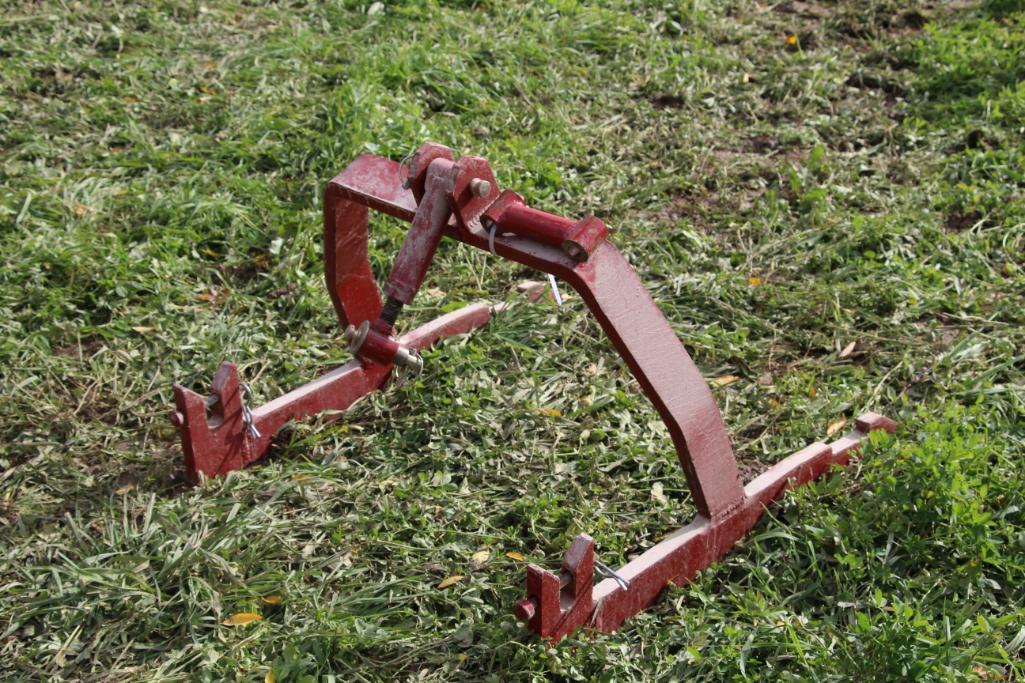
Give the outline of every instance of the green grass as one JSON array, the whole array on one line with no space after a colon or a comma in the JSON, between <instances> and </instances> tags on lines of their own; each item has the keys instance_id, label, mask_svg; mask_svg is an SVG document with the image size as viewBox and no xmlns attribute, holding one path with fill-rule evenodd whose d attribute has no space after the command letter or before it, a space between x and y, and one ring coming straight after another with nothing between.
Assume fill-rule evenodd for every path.
<instances>
[{"instance_id":1,"label":"green grass","mask_svg":"<svg viewBox=\"0 0 1025 683\"><path fill-rule=\"evenodd\" d=\"M17 680L264 680L422 680L1021 679L1025 641L1025 350L1025 9L1020 2L709 2L508 3L106 2L9 2L0 21L0 477L0 676ZM897 436L875 442L860 465L793 494L724 560L611 635L579 633L548 650L514 622L509 607L523 595L524 565L507 551L553 568L577 532L593 534L603 562L621 563L694 514L667 434L577 297L563 305L516 306L474 335L445 342L427 354L424 374L367 399L337 422L297 424L268 463L192 489L182 484L179 448L166 416L175 379L203 392L221 359L235 360L262 402L347 359L322 281L319 198L325 182L364 150L401 158L427 138L491 159L500 181L543 209L603 217L706 375L742 378L714 389L746 473L818 440L836 420L873 408L901 421ZM421 296L401 321L407 327L477 298L504 299L525 271L454 243L442 245ZM385 274L405 232L398 223L377 216L372 223L374 269ZM230 628L220 622L245 610L262 613L259 623ZM490 559L473 572L470 556L486 548ZM468 577L443 591L436 585L451 574Z\"/></svg>"}]
</instances>

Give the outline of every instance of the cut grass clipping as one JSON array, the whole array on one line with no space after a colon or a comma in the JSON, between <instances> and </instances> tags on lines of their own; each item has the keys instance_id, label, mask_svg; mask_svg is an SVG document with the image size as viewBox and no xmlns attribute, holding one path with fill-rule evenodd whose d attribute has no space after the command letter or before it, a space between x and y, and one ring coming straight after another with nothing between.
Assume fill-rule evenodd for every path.
<instances>
[{"instance_id":1,"label":"cut grass clipping","mask_svg":"<svg viewBox=\"0 0 1025 683\"><path fill-rule=\"evenodd\" d=\"M0 385L0 678L19 680L424 680L1021 679L1025 638L1022 458L1025 453L1025 151L1025 11L1019 2L636 2L266 3L42 3L14 1L0 20ZM604 218L713 387L747 476L871 408L902 422L895 438L874 439L861 464L790 495L725 559L611 635L579 633L548 650L515 622L508 609L523 593L525 561L554 568L575 533L592 533L604 563L621 564L694 514L668 435L579 300L512 308L473 336L449 340L427 353L425 373L365 400L338 421L296 424L267 464L194 488L183 486L176 437L166 418L174 379L202 392L222 358L237 361L261 403L347 359L322 281L319 197L325 182L363 150L400 158L428 138L491 159L501 182L543 209ZM447 242L404 326L481 298L503 300L525 271ZM405 233L395 221L374 218L372 262L385 274Z\"/></svg>"}]
</instances>

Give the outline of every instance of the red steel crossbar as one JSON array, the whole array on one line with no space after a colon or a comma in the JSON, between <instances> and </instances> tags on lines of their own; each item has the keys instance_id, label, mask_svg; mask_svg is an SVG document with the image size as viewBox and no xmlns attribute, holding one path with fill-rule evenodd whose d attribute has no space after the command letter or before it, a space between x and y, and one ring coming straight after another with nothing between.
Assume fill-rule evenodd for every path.
<instances>
[{"instance_id":1,"label":"red steel crossbar","mask_svg":"<svg viewBox=\"0 0 1025 683\"><path fill-rule=\"evenodd\" d=\"M263 457L275 432L287 422L326 410L341 410L382 385L395 365L419 365L419 351L442 337L469 331L487 322L492 309L486 304L468 306L402 336L393 334L397 315L416 296L442 235L561 278L579 293L668 427L698 513L697 518L618 570L605 569L595 559L593 539L580 535L566 554L559 575L530 564L527 576L527 598L516 605L515 614L544 639L554 643L586 623L610 632L631 615L650 606L669 581L679 586L722 557L760 518L766 506L790 487L802 484L853 458L870 430L894 431L895 422L870 412L858 418L855 430L831 444L816 443L776 464L744 486L721 417L707 383L629 263L609 241L607 227L594 216L575 221L532 209L514 191L500 191L490 166L481 157L454 158L448 147L426 142L405 166L384 157L363 154L329 183L325 193L325 271L331 298L355 359L315 381L254 410L247 409L235 366L225 362L215 377L212 396L205 398L176 384L173 420L181 435L189 479L224 474ZM381 295L368 261L368 207L412 223ZM598 565L608 578L594 586L592 573Z\"/></svg>"}]
</instances>

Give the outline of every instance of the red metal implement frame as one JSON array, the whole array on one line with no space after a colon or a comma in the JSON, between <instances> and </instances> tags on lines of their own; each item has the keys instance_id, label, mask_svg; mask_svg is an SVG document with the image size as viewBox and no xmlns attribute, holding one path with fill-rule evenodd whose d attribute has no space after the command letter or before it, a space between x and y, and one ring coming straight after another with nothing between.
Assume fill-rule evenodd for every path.
<instances>
[{"instance_id":1,"label":"red metal implement frame","mask_svg":"<svg viewBox=\"0 0 1025 683\"><path fill-rule=\"evenodd\" d=\"M181 434L189 476L225 474L263 456L275 431L288 421L330 409L339 410L385 383L393 365L442 337L468 331L487 322L491 309L485 304L471 305L396 339L392 329L400 309L414 299L442 235L561 278L581 295L667 426L699 514L694 522L675 532L597 585L593 585L594 543L586 534L577 538L566 555L560 575L529 565L526 597L514 610L535 632L553 643L585 624L614 631L627 617L650 606L669 581L680 585L723 556L759 519L765 507L791 486L802 484L851 459L870 430L894 430L895 423L872 412L859 417L856 430L831 444L816 443L778 463L744 486L719 412L708 385L628 262L607 239L607 227L593 216L577 222L527 207L516 193L500 190L485 159L467 156L456 161L448 148L428 142L414 155L407 168L387 158L363 154L329 183L325 193L325 270L331 297L342 326L361 325L355 360L247 415L235 366L224 363L214 380L214 399L207 399L176 384L173 419ZM368 207L412 224L384 288L388 300L384 306L367 257Z\"/></svg>"}]
</instances>

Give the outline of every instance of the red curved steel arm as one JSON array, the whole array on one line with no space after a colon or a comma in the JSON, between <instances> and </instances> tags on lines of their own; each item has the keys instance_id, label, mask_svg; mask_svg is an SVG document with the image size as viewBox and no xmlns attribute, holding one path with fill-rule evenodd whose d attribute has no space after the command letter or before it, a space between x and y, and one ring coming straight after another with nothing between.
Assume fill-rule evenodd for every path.
<instances>
[{"instance_id":1,"label":"red curved steel arm","mask_svg":"<svg viewBox=\"0 0 1025 683\"><path fill-rule=\"evenodd\" d=\"M365 320L375 320L379 315L382 305L380 291L370 266L368 255L368 210L365 205L347 198L339 185L332 182L327 185L324 196L324 255L326 284L342 329L351 324L357 326Z\"/></svg>"},{"instance_id":2,"label":"red curved steel arm","mask_svg":"<svg viewBox=\"0 0 1025 683\"><path fill-rule=\"evenodd\" d=\"M631 266L612 244L604 241L587 261L567 270L567 258L559 252L559 262L536 262L543 270L560 272L562 278L579 293L610 339L668 428L699 514L713 519L727 513L742 502L744 493L733 450L709 386Z\"/></svg>"},{"instance_id":3,"label":"red curved steel arm","mask_svg":"<svg viewBox=\"0 0 1025 683\"><path fill-rule=\"evenodd\" d=\"M743 488L728 436L708 385L631 266L611 243L601 243L586 262L579 263L557 248L517 236L497 235L492 244L498 255L559 277L578 291L607 334L667 426L700 514L712 518L726 513L743 501ZM410 223L418 206L411 192L400 187L400 164L384 157L363 154L331 182L344 185L344 195ZM487 251L491 243L477 216L471 216L462 230L453 219L446 232L448 236Z\"/></svg>"}]
</instances>

